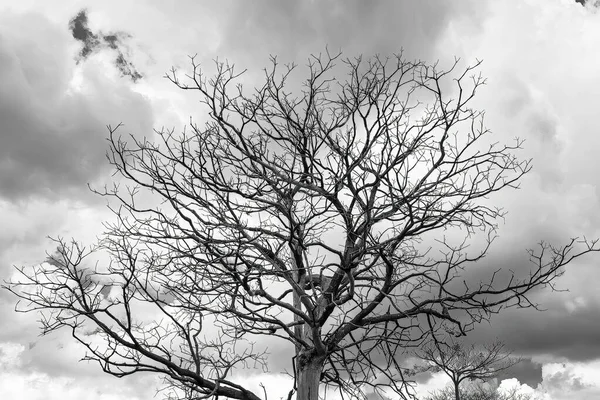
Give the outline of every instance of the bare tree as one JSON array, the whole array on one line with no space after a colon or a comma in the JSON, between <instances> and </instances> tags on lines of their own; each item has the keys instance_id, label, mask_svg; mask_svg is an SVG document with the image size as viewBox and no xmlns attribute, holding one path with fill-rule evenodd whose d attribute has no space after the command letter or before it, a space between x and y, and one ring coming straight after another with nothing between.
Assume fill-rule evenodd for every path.
<instances>
[{"instance_id":1,"label":"bare tree","mask_svg":"<svg viewBox=\"0 0 600 400\"><path fill-rule=\"evenodd\" d=\"M464 400L459 386L465 381L487 381L497 376L501 372L520 362L520 358L511 357L511 353L505 350L504 344L498 341L480 346L472 345L467 347L453 339L447 343L439 340L434 336L432 341L417 352L418 357L425 361L434 368L442 371L451 379L455 400Z\"/></svg>"},{"instance_id":2,"label":"bare tree","mask_svg":"<svg viewBox=\"0 0 600 400\"><path fill-rule=\"evenodd\" d=\"M574 239L561 248L542 243L540 252L530 251L531 270L490 274L487 280L463 284L464 270L482 259L493 241L502 210L489 205L488 196L505 188L516 188L519 179L530 170L530 160L519 161L513 153L521 147L521 141L503 145L490 140L481 113L469 105L484 81L475 71L479 62L460 71L458 59L448 70L396 56L347 59L329 53L309 58L308 77L300 87L292 78L295 65L280 66L274 57L261 86L249 91L239 84L240 74L229 64L216 62L216 75L209 80L192 57L192 71L183 82L175 70L166 76L179 88L197 93L208 110L208 122L202 127L193 123L181 133L157 131L157 141L121 138L110 125L108 158L119 177L132 185L125 190L115 186L97 192L110 200L116 218L93 251L109 253L112 263L91 265L86 248L61 241L50 262L31 269L20 269L22 276L7 288L27 303L20 311L41 310L44 334L66 326L89 351L87 358L99 362L105 372L119 377L145 370L161 374L182 398L225 398L255 400L261 397L235 382L237 375L265 364L264 349L252 344L258 337L287 341L295 351L293 361L294 391L298 400L318 399L319 390L330 385L355 397L371 391L393 390L405 397L409 388L398 354L439 332L465 333L477 322L506 307L533 307L527 296L534 289L551 285L570 261L595 249L596 242ZM466 252L470 240L480 238L486 243L473 254ZM455 243L446 237L465 237Z\"/></svg>"},{"instance_id":3,"label":"bare tree","mask_svg":"<svg viewBox=\"0 0 600 400\"><path fill-rule=\"evenodd\" d=\"M533 395L525 393L520 393L517 387L514 387L505 392L500 392L495 388L479 384L472 384L465 388L461 387L460 390L460 399L465 400L533 400ZM437 391L426 398L426 400L455 400L455 386L449 386L441 390Z\"/></svg>"}]
</instances>

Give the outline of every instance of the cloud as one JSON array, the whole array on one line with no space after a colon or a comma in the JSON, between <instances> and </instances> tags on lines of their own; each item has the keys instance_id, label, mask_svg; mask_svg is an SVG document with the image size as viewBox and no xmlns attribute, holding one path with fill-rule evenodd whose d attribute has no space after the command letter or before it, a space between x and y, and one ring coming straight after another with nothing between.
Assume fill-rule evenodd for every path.
<instances>
[{"instance_id":1,"label":"cloud","mask_svg":"<svg viewBox=\"0 0 600 400\"><path fill-rule=\"evenodd\" d=\"M27 351L24 346L7 343L0 343L0 398L32 400L42 399L49 400L138 400L150 398L155 394L154 388L158 383L155 377L144 376L126 377L116 385L117 378L106 375L82 376L81 374L67 375L48 374L37 369L24 368L22 357L23 353ZM48 353L50 363L58 352Z\"/></svg>"},{"instance_id":2,"label":"cloud","mask_svg":"<svg viewBox=\"0 0 600 400\"><path fill-rule=\"evenodd\" d=\"M110 73L101 57L89 58L87 63L78 67L71 60L69 39L66 30L36 13L16 14L5 13L0 19L0 112L2 145L0 149L0 197L12 200L24 199L32 195L50 197L63 196L67 197L80 196L87 191L86 184L106 174L108 167L105 157L107 125L125 121L124 133L128 130L139 135L152 133L153 115L149 101L143 96L133 91L128 84Z\"/></svg>"},{"instance_id":3,"label":"cloud","mask_svg":"<svg viewBox=\"0 0 600 400\"><path fill-rule=\"evenodd\" d=\"M101 43L97 35L93 34L91 30L87 27L88 23L87 14L85 10L81 10L69 23L69 27L75 39L82 42L83 46L79 54L81 60L86 58L101 45Z\"/></svg>"},{"instance_id":4,"label":"cloud","mask_svg":"<svg viewBox=\"0 0 600 400\"><path fill-rule=\"evenodd\" d=\"M542 387L546 390L551 391L563 390L568 388L570 391L577 392L592 387L592 385L584 382L583 378L575 373L574 368L571 366L567 367L564 363L561 367L554 364L552 365L546 366ZM552 371L548 371L548 369L552 369Z\"/></svg>"},{"instance_id":5,"label":"cloud","mask_svg":"<svg viewBox=\"0 0 600 400\"><path fill-rule=\"evenodd\" d=\"M5 228L0 230L0 282L17 278L15 267L33 266L42 262L46 259L46 250L50 250L55 244L46 237L51 236L74 237L88 245L94 243L96 236L102 228L101 222L109 218L108 210L104 207L98 209L95 203L87 205L67 200L56 201L39 198L27 201L20 201L13 203L7 200L0 199L0 226ZM0 318L2 325L0 332L0 342L14 342L25 346L38 341L39 327L39 315L32 313L26 314L14 313L16 298L7 291L0 288ZM57 359L49 356L48 361ZM70 334L64 330L65 335Z\"/></svg>"},{"instance_id":6,"label":"cloud","mask_svg":"<svg viewBox=\"0 0 600 400\"><path fill-rule=\"evenodd\" d=\"M596 153L600 145L595 118L600 81L597 73L600 61L593 50L600 46L600 15L569 1L545 1L529 0L518 5L501 2L489 2L487 12L481 20L479 35L469 35L469 29L451 22L439 46L469 62L477 58L483 59L482 73L490 79L476 99L478 107L487 110L486 122L500 142L518 136L526 140L520 158L533 157L533 171L521 181L521 190L501 193L491 199L493 204L504 207L508 214L499 231L500 237L487 258L472 273L475 280L498 268L511 268L521 275L530 268L523 249L536 246L538 240L546 240L559 246L572 237L586 235L591 238L600 236L600 178L596 172L600 167L600 159ZM571 292L555 293L548 288L535 291L532 298L548 311L522 310L505 311L493 318L491 326L483 325L469 335L474 342L482 342L498 336L516 353L558 360L587 361L600 358L600 294L592 277L598 276L596 253L570 264L556 283L559 289L570 289Z\"/></svg>"},{"instance_id":7,"label":"cloud","mask_svg":"<svg viewBox=\"0 0 600 400\"><path fill-rule=\"evenodd\" d=\"M531 386L525 383L522 384L518 379L513 378L511 379L507 379L502 381L498 387L497 392L503 393L510 396L512 394L530 396L532 397L532 400L542 400L543 396L535 391Z\"/></svg>"},{"instance_id":8,"label":"cloud","mask_svg":"<svg viewBox=\"0 0 600 400\"><path fill-rule=\"evenodd\" d=\"M523 383L531 387L537 386L542 380L542 364L534 362L530 359L527 358L498 374L497 378L500 382L507 379L514 378Z\"/></svg>"},{"instance_id":9,"label":"cloud","mask_svg":"<svg viewBox=\"0 0 600 400\"><path fill-rule=\"evenodd\" d=\"M281 2L263 0L250 3L227 3L230 9L223 17L221 28L222 36L216 53L221 57L228 57L245 68L258 62L261 67L269 54L277 55L282 62L298 61L303 64L310 53L322 52L327 44L333 52L342 49L346 56L351 57L362 53L366 56L381 53L385 55L404 49L409 58L427 58L436 57L435 53L437 42L451 20L460 16L463 23L476 29L478 15L485 7L481 2L471 1L462 2L460 7L443 1L424 2L398 1L384 1L373 3L354 1L328 0L324 2L309 1Z\"/></svg>"},{"instance_id":10,"label":"cloud","mask_svg":"<svg viewBox=\"0 0 600 400\"><path fill-rule=\"evenodd\" d=\"M589 8L595 7L599 7L600 5L600 1L596 0L591 0L593 1L587 0L575 0L575 2L584 6L591 7Z\"/></svg>"},{"instance_id":11,"label":"cloud","mask_svg":"<svg viewBox=\"0 0 600 400\"><path fill-rule=\"evenodd\" d=\"M542 288L533 292L529 298L544 311L538 311L532 308L503 310L500 314L492 316L490 324L480 324L465 338L471 343L483 343L499 338L517 355L533 358L533 362L550 361L589 361L600 358L600 344L597 339L600 335L600 296L598 292L596 279L589 278L597 276L597 256L593 254L584 259L577 260L565 268L564 275L557 280L555 286L559 291L552 291L550 287ZM480 272L476 270L468 277L484 276L486 271L502 268L511 268L522 274L528 270L530 265L524 257L517 257L513 254L527 246L533 246L533 239L543 237L557 243L564 243L565 238L558 234L557 226L553 223L538 223L539 228L535 229L527 225L527 216L519 216L523 226L520 231L518 226L508 230L511 234L505 241L501 240L482 266ZM536 382L527 379L518 372L513 372L521 381L531 385ZM564 224L565 230L569 229L568 220L560 220ZM539 205L539 210L543 210L543 206Z\"/></svg>"},{"instance_id":12,"label":"cloud","mask_svg":"<svg viewBox=\"0 0 600 400\"><path fill-rule=\"evenodd\" d=\"M536 385L529 385L521 382L517 379L508 379L501 382L498 391L509 392L515 387L519 393L530 394L534 400L568 400L572 399L593 400L600 398L600 384L597 379L600 369L600 365L597 361L590 363L548 363L543 365L542 370L542 381Z\"/></svg>"},{"instance_id":13,"label":"cloud","mask_svg":"<svg viewBox=\"0 0 600 400\"><path fill-rule=\"evenodd\" d=\"M74 38L82 43L82 48L79 53L78 63L86 59L94 53L106 48L112 50L116 53L114 64L123 76L129 77L134 83L143 77L137 70L133 64L127 60L123 49L125 41L131 37L129 34L122 32L115 32L104 34L100 32L97 34L93 33L88 26L88 18L87 11L84 9L69 21L69 28Z\"/></svg>"}]
</instances>

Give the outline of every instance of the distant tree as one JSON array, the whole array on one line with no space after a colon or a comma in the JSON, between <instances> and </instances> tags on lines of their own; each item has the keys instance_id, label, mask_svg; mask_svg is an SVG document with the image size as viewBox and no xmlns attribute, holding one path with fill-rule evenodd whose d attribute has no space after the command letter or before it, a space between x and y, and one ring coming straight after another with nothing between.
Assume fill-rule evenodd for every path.
<instances>
[{"instance_id":1,"label":"distant tree","mask_svg":"<svg viewBox=\"0 0 600 400\"><path fill-rule=\"evenodd\" d=\"M534 400L533 394L519 393L518 388L514 387L506 392L501 392L493 387L480 384L472 384L460 389L460 399L465 400ZM435 392L423 400L455 400L455 387L452 385Z\"/></svg>"},{"instance_id":2,"label":"distant tree","mask_svg":"<svg viewBox=\"0 0 600 400\"><path fill-rule=\"evenodd\" d=\"M417 356L436 369L442 371L451 379L455 400L465 400L459 386L465 381L487 381L497 376L501 372L520 362L520 358L511 357L511 353L506 351L503 344L499 341L481 346L472 345L467 347L451 338L449 343L441 342L435 335L432 341L422 349L417 352Z\"/></svg>"},{"instance_id":3,"label":"distant tree","mask_svg":"<svg viewBox=\"0 0 600 400\"><path fill-rule=\"evenodd\" d=\"M520 178L530 170L530 160L519 161L513 153L522 143L498 144L483 124L483 113L472 108L471 102L484 80L474 73L480 62L459 72L459 60L447 70L397 56L347 59L329 53L309 58L308 77L300 87L291 80L294 65L281 68L274 57L261 85L249 92L240 85L240 74L228 63L217 63L216 77L208 79L192 57L192 71L183 83L174 69L167 77L179 88L197 93L207 110L205 127L191 123L188 131L157 131L157 141L121 138L110 125L108 160L128 186L106 188L96 193L108 197L116 218L93 249L61 240L48 262L31 268L19 268L22 275L6 287L25 302L18 311L40 311L43 334L65 327L89 350L86 359L97 361L105 372L120 377L139 372L159 373L173 389L172 395L187 399L218 398L257 400L263 396L238 383L241 371L265 366L265 349L253 344L258 339L287 342L295 352L292 362L296 399L317 400L320 389L330 385L355 398L372 391L391 390L404 397L409 387L399 356L402 352L450 329L462 336L477 322L506 307L532 307L528 293L552 284L570 261L596 249L596 242L574 239L561 248L542 243L540 252L531 251L532 270L501 276L494 271L484 281L468 282L463 273L486 255L503 212L487 199L495 192L516 187ZM111 257L111 264L93 264L89 252L101 252ZM468 254L469 238L483 237L484 245Z\"/></svg>"}]
</instances>

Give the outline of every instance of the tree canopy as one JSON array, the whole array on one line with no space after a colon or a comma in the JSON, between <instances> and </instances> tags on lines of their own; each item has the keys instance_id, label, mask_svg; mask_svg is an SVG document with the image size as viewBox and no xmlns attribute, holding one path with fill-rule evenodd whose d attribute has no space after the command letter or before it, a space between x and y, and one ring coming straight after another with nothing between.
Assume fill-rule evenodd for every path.
<instances>
[{"instance_id":1,"label":"tree canopy","mask_svg":"<svg viewBox=\"0 0 600 400\"><path fill-rule=\"evenodd\" d=\"M164 375L174 397L257 400L266 396L244 387L235 380L247 370L266 366L264 339L289 343L295 383L289 394L300 400L317 399L319 390L329 385L355 397L374 391L409 396L409 380L400 354L438 334L464 335L473 325L506 307L535 307L528 297L532 290L551 285L571 260L596 249L595 242L574 239L559 248L543 242L537 251L530 250L528 273L506 271L505 280L492 270L486 279L475 283L463 279L467 270L482 260L493 241L502 210L490 204L494 192L518 187L519 179L531 169L531 161L516 158L522 142L501 143L484 127L483 114L470 104L485 80L477 72L480 63L462 68L459 59L447 69L402 57L345 58L327 53L309 57L306 78L298 85L295 65L280 65L275 57L264 71L264 81L252 90L241 84L244 75L228 63L216 62L216 74L209 78L192 57L192 71L183 78L176 69L167 75L174 84L199 96L206 112L206 124L191 123L184 131L161 130L152 138L121 137L118 129L109 126L109 159L121 184L95 191L108 198L115 216L96 246L91 248L59 239L57 251L38 267L20 269L22 278L6 286L25 302L19 311L41 311L43 334L67 327L104 371L117 377L145 371ZM110 264L92 263L94 252L109 254ZM483 238L484 245L470 253L466 249L473 238Z\"/></svg>"}]
</instances>

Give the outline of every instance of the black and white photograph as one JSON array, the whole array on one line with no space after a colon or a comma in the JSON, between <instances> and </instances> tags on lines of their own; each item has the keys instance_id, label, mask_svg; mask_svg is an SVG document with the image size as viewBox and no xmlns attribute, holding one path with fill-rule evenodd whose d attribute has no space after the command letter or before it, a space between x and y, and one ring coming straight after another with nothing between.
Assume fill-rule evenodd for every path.
<instances>
[{"instance_id":1,"label":"black and white photograph","mask_svg":"<svg viewBox=\"0 0 600 400\"><path fill-rule=\"evenodd\" d=\"M600 400L600 0L0 0L0 400Z\"/></svg>"}]
</instances>

